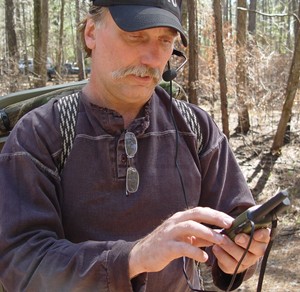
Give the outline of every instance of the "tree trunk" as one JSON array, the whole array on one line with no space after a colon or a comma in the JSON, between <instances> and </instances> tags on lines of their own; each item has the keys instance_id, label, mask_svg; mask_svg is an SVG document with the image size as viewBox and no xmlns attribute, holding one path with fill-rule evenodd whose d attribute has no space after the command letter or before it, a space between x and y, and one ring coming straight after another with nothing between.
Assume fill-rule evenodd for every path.
<instances>
[{"instance_id":1,"label":"tree trunk","mask_svg":"<svg viewBox=\"0 0 300 292\"><path fill-rule=\"evenodd\" d=\"M29 86L31 89L31 81L28 72L28 54L27 37L27 27L25 11L25 3L23 2L19 5L21 5L22 17L23 30L22 39L24 50L23 55L25 67L24 69L24 73L27 77Z\"/></svg>"},{"instance_id":2,"label":"tree trunk","mask_svg":"<svg viewBox=\"0 0 300 292\"><path fill-rule=\"evenodd\" d=\"M250 7L249 7L251 11L249 11L249 18L248 29L249 33L254 34L255 34L256 30L256 13L252 11L255 11L257 6L257 1L255 0L250 0Z\"/></svg>"},{"instance_id":3,"label":"tree trunk","mask_svg":"<svg viewBox=\"0 0 300 292\"><path fill-rule=\"evenodd\" d=\"M223 0L223 17L224 21L227 22L229 21L229 15L228 17L229 12L228 7L228 0L224 0L226 1Z\"/></svg>"},{"instance_id":4,"label":"tree trunk","mask_svg":"<svg viewBox=\"0 0 300 292\"><path fill-rule=\"evenodd\" d=\"M297 40L294 52L288 80L285 96L285 104L284 102L282 113L274 139L273 143L272 148L273 153L280 153L280 149L283 145L286 131L289 120L290 121L292 113L292 109L297 90L299 86L300 70L300 30L298 30Z\"/></svg>"},{"instance_id":5,"label":"tree trunk","mask_svg":"<svg viewBox=\"0 0 300 292\"><path fill-rule=\"evenodd\" d=\"M295 41L295 47L296 45L297 37L300 25L299 21L295 20L297 21L294 21L294 28L295 38L294 43ZM294 8L294 13L297 13L297 7L296 0L294 0L293 5L295 9ZM299 0L298 7L298 20L300 16L300 0Z\"/></svg>"},{"instance_id":6,"label":"tree trunk","mask_svg":"<svg viewBox=\"0 0 300 292\"><path fill-rule=\"evenodd\" d=\"M9 72L11 76L10 89L11 92L15 92L17 89L17 85L18 77L17 79L18 71L18 62L19 58L17 40L15 28L14 6L14 2L11 0L5 0L5 20L6 36L8 47L8 53L9 59L8 61L10 72Z\"/></svg>"},{"instance_id":7,"label":"tree trunk","mask_svg":"<svg viewBox=\"0 0 300 292\"><path fill-rule=\"evenodd\" d=\"M59 41L57 55L57 66L56 70L60 77L62 71L63 65L63 47L64 29L64 18L65 4L65 0L61 0L60 20L59 33Z\"/></svg>"},{"instance_id":8,"label":"tree trunk","mask_svg":"<svg viewBox=\"0 0 300 292\"><path fill-rule=\"evenodd\" d=\"M235 129L237 133L247 134L250 128L250 125L248 109L246 102L247 94L247 83L246 58L246 34L247 12L238 8L237 13L237 56L236 79L237 104L238 118L238 125ZM247 8L246 0L238 0L237 6L243 8Z\"/></svg>"},{"instance_id":9,"label":"tree trunk","mask_svg":"<svg viewBox=\"0 0 300 292\"><path fill-rule=\"evenodd\" d=\"M15 3L15 27L17 42L17 49L19 57L20 57L20 54L19 49L22 45L22 41L21 43L23 31L19 31L22 29L23 29L21 21L21 6L19 2L13 1L11 2Z\"/></svg>"},{"instance_id":10,"label":"tree trunk","mask_svg":"<svg viewBox=\"0 0 300 292\"><path fill-rule=\"evenodd\" d=\"M182 3L181 10L182 15L181 16L181 20L183 27L187 32L188 28L188 14L187 1L183 1Z\"/></svg>"},{"instance_id":11,"label":"tree trunk","mask_svg":"<svg viewBox=\"0 0 300 292\"><path fill-rule=\"evenodd\" d=\"M189 82L188 80L189 86L188 94L189 96L189 101L194 104L198 105L198 101L197 92L199 76L198 71L198 54L199 50L198 33L198 15L197 17L198 7L197 0L190 0L187 1L189 24Z\"/></svg>"},{"instance_id":12,"label":"tree trunk","mask_svg":"<svg viewBox=\"0 0 300 292\"><path fill-rule=\"evenodd\" d=\"M221 104L222 120L223 132L229 140L230 133L229 132L228 109L227 92L226 69L226 59L225 55L223 42L222 21L222 12L220 0L214 0L213 3L214 14L216 30L216 42L218 59L219 69L219 78L220 88Z\"/></svg>"},{"instance_id":13,"label":"tree trunk","mask_svg":"<svg viewBox=\"0 0 300 292\"><path fill-rule=\"evenodd\" d=\"M47 58L48 36L48 30L49 26L48 21L48 0L34 0L34 69L35 79L34 83L35 87L41 87L46 86L47 78Z\"/></svg>"},{"instance_id":14,"label":"tree trunk","mask_svg":"<svg viewBox=\"0 0 300 292\"><path fill-rule=\"evenodd\" d=\"M76 40L77 57L77 61L79 69L78 80L82 80L85 79L85 71L83 57L83 52L81 48L81 38L79 33L77 29L76 32L76 36L77 42ZM80 21L80 1L78 0L76 0L76 26Z\"/></svg>"}]
</instances>

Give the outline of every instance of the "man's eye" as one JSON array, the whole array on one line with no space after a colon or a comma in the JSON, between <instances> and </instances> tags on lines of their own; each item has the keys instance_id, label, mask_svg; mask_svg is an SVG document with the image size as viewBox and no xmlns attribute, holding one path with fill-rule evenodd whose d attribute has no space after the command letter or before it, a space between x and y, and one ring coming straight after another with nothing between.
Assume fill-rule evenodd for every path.
<instances>
[{"instance_id":1,"label":"man's eye","mask_svg":"<svg viewBox=\"0 0 300 292\"><path fill-rule=\"evenodd\" d=\"M171 44L173 42L169 39L163 39L164 44L165 43L167 43Z\"/></svg>"},{"instance_id":2,"label":"man's eye","mask_svg":"<svg viewBox=\"0 0 300 292\"><path fill-rule=\"evenodd\" d=\"M128 35L128 38L131 40L136 40L134 41L142 40L142 37L139 35Z\"/></svg>"},{"instance_id":3,"label":"man's eye","mask_svg":"<svg viewBox=\"0 0 300 292\"><path fill-rule=\"evenodd\" d=\"M161 38L161 43L165 46L172 46L173 44L173 40L172 40L169 38L163 38L162 40Z\"/></svg>"}]
</instances>

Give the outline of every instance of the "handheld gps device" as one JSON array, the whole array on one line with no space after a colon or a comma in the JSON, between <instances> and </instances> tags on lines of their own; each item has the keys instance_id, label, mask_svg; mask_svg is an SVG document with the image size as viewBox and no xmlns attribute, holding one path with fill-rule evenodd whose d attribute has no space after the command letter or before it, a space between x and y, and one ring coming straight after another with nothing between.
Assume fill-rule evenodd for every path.
<instances>
[{"instance_id":1,"label":"handheld gps device","mask_svg":"<svg viewBox=\"0 0 300 292\"><path fill-rule=\"evenodd\" d=\"M277 216L285 210L290 206L290 201L288 197L288 190L282 190L270 199L263 204L251 207L241 214L233 221L232 226L228 229L224 229L220 232L226 235L233 240L237 234L242 233L250 234L252 229L251 222L253 222L255 230L262 228L267 228Z\"/></svg>"}]
</instances>

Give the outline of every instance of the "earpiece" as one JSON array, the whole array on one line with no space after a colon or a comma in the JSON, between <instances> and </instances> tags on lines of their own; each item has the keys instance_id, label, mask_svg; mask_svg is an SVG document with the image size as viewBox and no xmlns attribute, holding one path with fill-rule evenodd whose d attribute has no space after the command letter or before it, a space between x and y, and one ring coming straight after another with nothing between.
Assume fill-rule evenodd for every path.
<instances>
[{"instance_id":1,"label":"earpiece","mask_svg":"<svg viewBox=\"0 0 300 292\"><path fill-rule=\"evenodd\" d=\"M177 72L187 63L187 59L185 55L181 52L177 50L174 49L172 53L172 55L176 55L176 56L184 58L184 62L176 69L169 69L164 72L162 76L163 80L167 82L169 82L173 80L177 77Z\"/></svg>"}]
</instances>

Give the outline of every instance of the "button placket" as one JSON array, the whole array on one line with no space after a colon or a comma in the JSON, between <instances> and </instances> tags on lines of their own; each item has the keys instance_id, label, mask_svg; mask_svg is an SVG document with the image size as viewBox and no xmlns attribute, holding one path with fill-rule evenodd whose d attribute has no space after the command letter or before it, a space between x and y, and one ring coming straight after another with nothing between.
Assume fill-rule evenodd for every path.
<instances>
[{"instance_id":1,"label":"button placket","mask_svg":"<svg viewBox=\"0 0 300 292\"><path fill-rule=\"evenodd\" d=\"M127 163L127 156L125 152L124 141L124 134L122 134L118 140L117 145L117 170L118 178L124 178L126 177Z\"/></svg>"}]
</instances>

